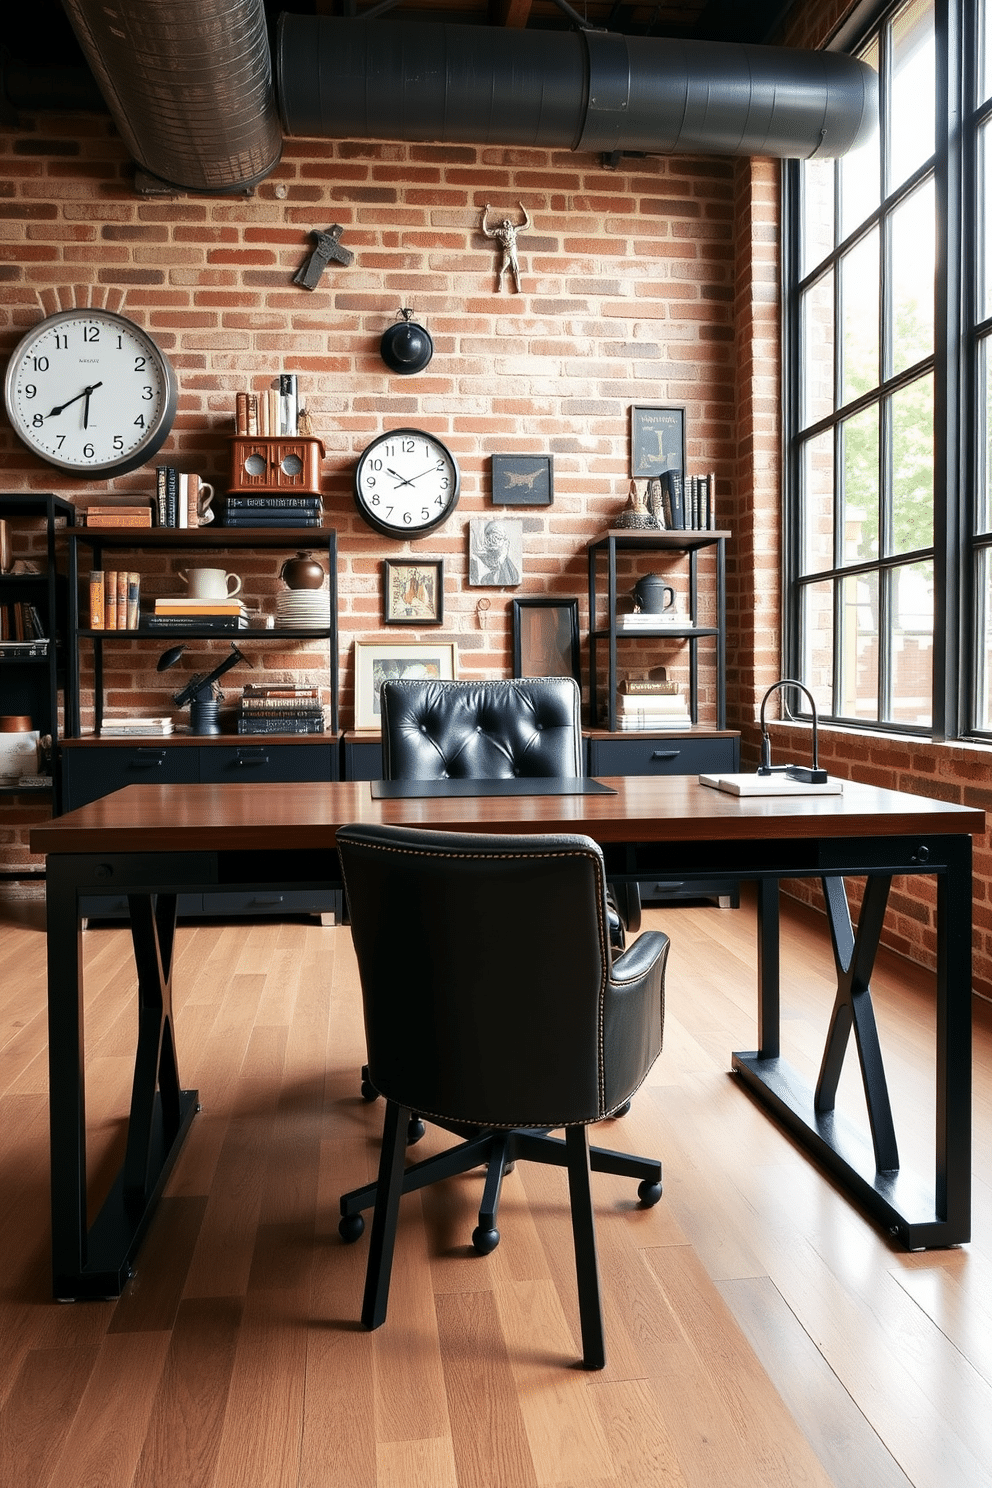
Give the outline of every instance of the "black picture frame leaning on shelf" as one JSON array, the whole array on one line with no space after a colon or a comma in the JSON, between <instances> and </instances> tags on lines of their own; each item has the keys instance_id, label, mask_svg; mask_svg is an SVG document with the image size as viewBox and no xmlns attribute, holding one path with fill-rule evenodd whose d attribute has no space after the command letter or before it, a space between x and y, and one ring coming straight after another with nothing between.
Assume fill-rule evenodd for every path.
<instances>
[{"instance_id":1,"label":"black picture frame leaning on shelf","mask_svg":"<svg viewBox=\"0 0 992 1488\"><path fill-rule=\"evenodd\" d=\"M549 455L511 455L493 454L492 459L492 505L544 506L553 504L553 457Z\"/></svg>"},{"instance_id":2,"label":"black picture frame leaning on shelf","mask_svg":"<svg viewBox=\"0 0 992 1488\"><path fill-rule=\"evenodd\" d=\"M443 560L388 560L383 560L383 622L388 625L430 626L443 624Z\"/></svg>"},{"instance_id":3,"label":"black picture frame leaning on shelf","mask_svg":"<svg viewBox=\"0 0 992 1488\"><path fill-rule=\"evenodd\" d=\"M512 606L513 677L535 677L572 676L581 687L578 603L577 598L536 597L513 599Z\"/></svg>"},{"instance_id":4,"label":"black picture frame leaning on shelf","mask_svg":"<svg viewBox=\"0 0 992 1488\"><path fill-rule=\"evenodd\" d=\"M630 477L651 478L670 470L684 478L686 467L685 409L647 405L631 405L630 447L631 451Z\"/></svg>"}]
</instances>

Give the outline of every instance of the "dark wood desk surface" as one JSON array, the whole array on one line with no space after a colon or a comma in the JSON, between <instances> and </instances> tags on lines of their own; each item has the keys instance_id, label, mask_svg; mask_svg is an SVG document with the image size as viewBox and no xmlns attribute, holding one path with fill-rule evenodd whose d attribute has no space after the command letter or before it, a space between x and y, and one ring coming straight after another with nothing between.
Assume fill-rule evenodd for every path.
<instances>
[{"instance_id":1,"label":"dark wood desk surface","mask_svg":"<svg viewBox=\"0 0 992 1488\"><path fill-rule=\"evenodd\" d=\"M31 851L48 855L65 853L328 849L340 824L355 821L492 832L582 832L602 843L872 837L911 834L981 834L986 828L982 810L847 781L840 796L788 796L740 798L700 785L693 777L610 777L615 795L488 798L373 800L369 782L157 785L133 785L31 829Z\"/></svg>"}]
</instances>

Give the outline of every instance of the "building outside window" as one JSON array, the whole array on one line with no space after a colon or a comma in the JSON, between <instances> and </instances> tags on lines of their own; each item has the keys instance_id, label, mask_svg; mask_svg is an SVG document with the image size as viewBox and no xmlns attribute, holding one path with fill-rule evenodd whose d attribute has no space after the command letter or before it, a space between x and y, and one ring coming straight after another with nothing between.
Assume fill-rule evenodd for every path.
<instances>
[{"instance_id":1,"label":"building outside window","mask_svg":"<svg viewBox=\"0 0 992 1488\"><path fill-rule=\"evenodd\" d=\"M992 164L992 0L906 0L885 10L855 50L880 72L880 130L873 140L840 161L793 162L786 168L784 365L786 449L786 648L788 672L810 687L822 717L863 726L950 737L992 733ZM963 107L964 129L953 127Z\"/></svg>"}]
</instances>

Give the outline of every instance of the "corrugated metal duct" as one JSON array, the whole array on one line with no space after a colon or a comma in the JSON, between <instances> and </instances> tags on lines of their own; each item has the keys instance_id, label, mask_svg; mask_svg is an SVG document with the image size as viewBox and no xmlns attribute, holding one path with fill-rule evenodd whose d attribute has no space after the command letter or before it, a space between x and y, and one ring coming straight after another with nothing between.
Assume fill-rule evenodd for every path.
<instances>
[{"instance_id":1,"label":"corrugated metal duct","mask_svg":"<svg viewBox=\"0 0 992 1488\"><path fill-rule=\"evenodd\" d=\"M545 31L389 21L384 23L283 13L279 21L276 64L277 94L286 135L333 139L383 139L564 148L577 151L791 157L840 156L869 137L877 125L877 77L865 63L841 54L728 43L679 41L588 31Z\"/></svg>"},{"instance_id":2,"label":"corrugated metal duct","mask_svg":"<svg viewBox=\"0 0 992 1488\"><path fill-rule=\"evenodd\" d=\"M62 0L67 13L118 130L136 162L149 173L182 190L216 193L246 189L269 174L281 157L282 137L272 88L271 59L262 0Z\"/></svg>"}]
</instances>

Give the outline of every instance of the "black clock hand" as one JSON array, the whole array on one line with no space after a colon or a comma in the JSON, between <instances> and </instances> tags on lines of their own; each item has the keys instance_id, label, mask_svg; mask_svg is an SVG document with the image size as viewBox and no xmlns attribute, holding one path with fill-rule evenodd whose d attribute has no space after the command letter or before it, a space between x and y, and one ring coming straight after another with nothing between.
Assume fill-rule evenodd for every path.
<instances>
[{"instance_id":1,"label":"black clock hand","mask_svg":"<svg viewBox=\"0 0 992 1488\"><path fill-rule=\"evenodd\" d=\"M436 467L432 465L422 472L415 476L408 479L399 478L401 484L410 485L422 478L424 475L432 473ZM388 473L396 476L396 472L389 470Z\"/></svg>"},{"instance_id":2,"label":"black clock hand","mask_svg":"<svg viewBox=\"0 0 992 1488\"><path fill-rule=\"evenodd\" d=\"M67 408L80 399L87 398L87 413L88 411L88 401L93 391L103 385L102 381L86 387L77 395L63 404L55 407L45 417L50 418L61 414Z\"/></svg>"},{"instance_id":3,"label":"black clock hand","mask_svg":"<svg viewBox=\"0 0 992 1488\"><path fill-rule=\"evenodd\" d=\"M392 469L387 467L387 473L394 477L398 485L408 485L413 484L411 480L402 477L399 473Z\"/></svg>"}]
</instances>

